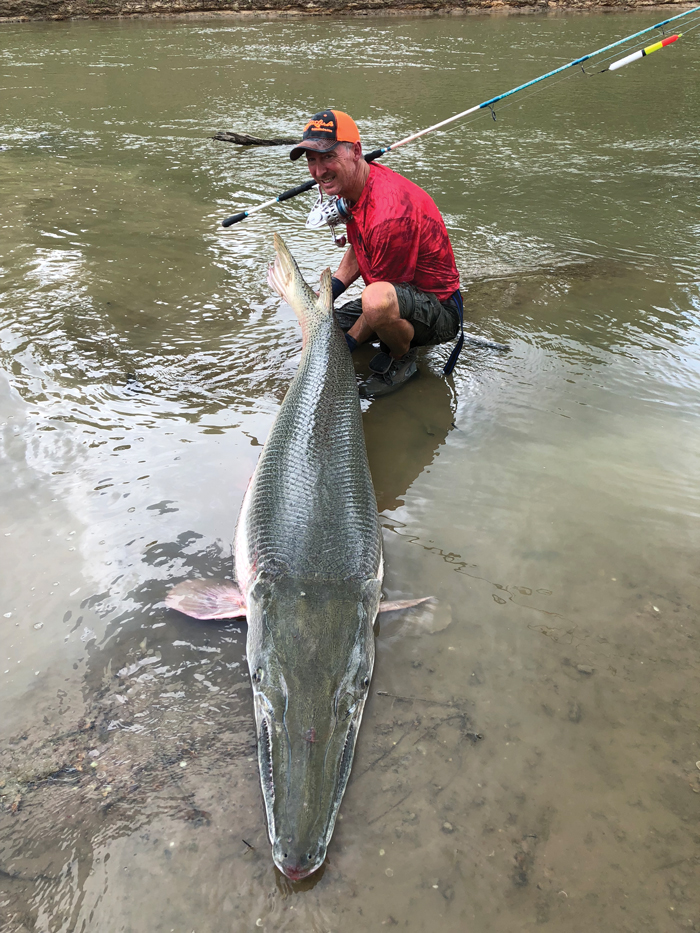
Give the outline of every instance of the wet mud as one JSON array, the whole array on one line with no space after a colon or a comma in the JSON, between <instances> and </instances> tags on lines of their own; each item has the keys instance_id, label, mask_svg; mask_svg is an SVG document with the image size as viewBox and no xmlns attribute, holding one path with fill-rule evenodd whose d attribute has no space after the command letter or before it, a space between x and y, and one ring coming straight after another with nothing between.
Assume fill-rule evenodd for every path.
<instances>
[{"instance_id":1,"label":"wet mud","mask_svg":"<svg viewBox=\"0 0 700 933\"><path fill-rule=\"evenodd\" d=\"M538 660L521 678L518 698L508 697L515 669L494 667L488 644L475 638L467 652L451 645L461 613L454 605L446 625L438 607L386 617L378 641L380 656L341 820L322 871L301 885L288 882L271 864L259 789L251 699L243 658L245 626L195 623L160 609L156 618L167 620L168 637L143 639L136 631L90 656L82 717L58 723L49 708L43 722L3 739L0 785L0 884L3 931L83 930L96 915L101 929L169 929L196 913L198 930L213 931L257 924L269 929L306 930L311 907L334 930L401 928L429 930L420 902L450 930L474 921L488 929L531 929L551 922L556 929L582 931L592 923L613 930L696 928L700 773L685 748L697 729L696 707L681 685L697 676L698 652L693 613L678 595L625 582L621 605L627 610L605 634L540 608L547 597L522 586L491 585L494 601L519 607L520 637L539 643ZM455 555L428 551L450 574L473 575L475 570ZM167 905L147 898L150 884L168 892ZM257 887L266 907L248 904L243 893ZM203 888L191 875L192 862L209 884ZM372 878L386 879L379 892ZM106 918L117 909L116 926Z\"/></svg>"}]
</instances>

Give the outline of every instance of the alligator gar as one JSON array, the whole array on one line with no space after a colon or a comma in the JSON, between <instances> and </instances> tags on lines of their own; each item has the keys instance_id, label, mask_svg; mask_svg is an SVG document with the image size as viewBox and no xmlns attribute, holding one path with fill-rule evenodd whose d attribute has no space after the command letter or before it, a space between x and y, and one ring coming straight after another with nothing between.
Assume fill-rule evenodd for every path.
<instances>
[{"instance_id":1,"label":"alligator gar","mask_svg":"<svg viewBox=\"0 0 700 933\"><path fill-rule=\"evenodd\" d=\"M269 284L292 306L302 326L303 346L300 364L275 420L246 493L236 527L234 550L236 584L191 580L172 589L165 604L200 619L248 617L247 658L253 687L260 777L274 862L287 877L297 881L317 870L324 861L348 779L374 664L374 624L380 607L383 564L381 531L366 451L355 372L346 341L333 316L330 270L323 272L318 298L305 281L282 239L275 234L276 259L268 275ZM424 600L383 604L383 610L404 608Z\"/></svg>"},{"instance_id":2,"label":"alligator gar","mask_svg":"<svg viewBox=\"0 0 700 933\"><path fill-rule=\"evenodd\" d=\"M374 661L374 624L380 603L383 568L381 532L365 446L354 366L344 337L333 317L330 269L322 273L319 298L306 283L281 238L275 234L276 260L268 275L269 284L291 305L301 324L304 344L300 364L268 437L242 505L235 536L235 566L237 582L246 599L248 627L247 656L253 686L261 783L274 862L286 876L298 881L322 865L350 773L358 730L371 680Z\"/></svg>"}]
</instances>

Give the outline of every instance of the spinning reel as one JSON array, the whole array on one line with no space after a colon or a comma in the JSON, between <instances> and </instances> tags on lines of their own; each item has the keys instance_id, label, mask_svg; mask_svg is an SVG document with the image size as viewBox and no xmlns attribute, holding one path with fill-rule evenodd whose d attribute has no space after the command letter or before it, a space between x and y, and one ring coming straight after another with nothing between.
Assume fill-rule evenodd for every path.
<instances>
[{"instance_id":1,"label":"spinning reel","mask_svg":"<svg viewBox=\"0 0 700 933\"><path fill-rule=\"evenodd\" d=\"M336 225L345 224L350 216L345 199L332 196L327 200L323 201L323 193L319 188L319 195L307 218L306 228L313 229L319 229L326 225L330 228L334 244L339 247L345 246L347 242L346 236L337 236L335 230Z\"/></svg>"}]
</instances>

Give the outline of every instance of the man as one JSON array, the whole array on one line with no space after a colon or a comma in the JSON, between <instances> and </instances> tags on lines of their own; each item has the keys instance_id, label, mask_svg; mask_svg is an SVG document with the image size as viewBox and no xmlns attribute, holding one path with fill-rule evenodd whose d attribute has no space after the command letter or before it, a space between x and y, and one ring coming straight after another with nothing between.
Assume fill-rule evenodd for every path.
<instances>
[{"instance_id":1,"label":"man","mask_svg":"<svg viewBox=\"0 0 700 933\"><path fill-rule=\"evenodd\" d=\"M365 285L361 299L347 303L336 312L351 351L364 342L379 337L383 350L369 362L373 374L364 387L363 394L373 398L396 390L417 373L416 347L439 344L454 339L460 330L462 309L458 273L444 221L432 199L420 187L383 165L364 161L358 127L346 113L328 109L313 116L304 128L302 141L289 154L293 161L305 153L310 173L325 194L344 199L350 214L346 225L350 244L333 279L334 300L361 275Z\"/></svg>"}]
</instances>

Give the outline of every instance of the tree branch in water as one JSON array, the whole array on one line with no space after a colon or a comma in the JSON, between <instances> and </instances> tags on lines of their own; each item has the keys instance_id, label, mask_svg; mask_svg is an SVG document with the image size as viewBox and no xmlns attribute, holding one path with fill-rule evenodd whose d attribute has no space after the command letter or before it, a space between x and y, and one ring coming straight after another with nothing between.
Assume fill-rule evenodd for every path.
<instances>
[{"instance_id":1,"label":"tree branch in water","mask_svg":"<svg viewBox=\"0 0 700 933\"><path fill-rule=\"evenodd\" d=\"M280 137L269 139L265 139L247 134L241 134L233 132L218 132L211 139L233 143L245 146L278 146L295 144L299 142L299 139L288 137Z\"/></svg>"}]
</instances>

